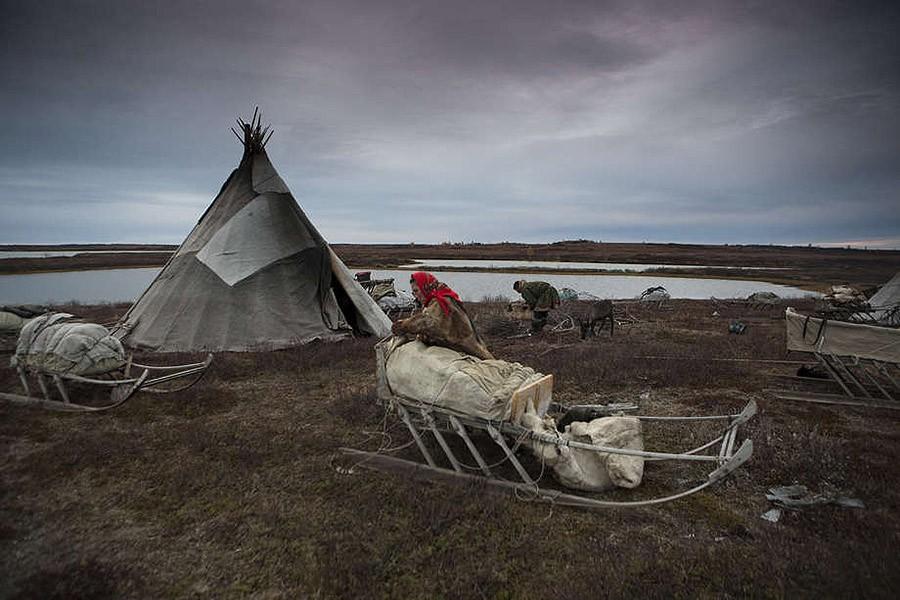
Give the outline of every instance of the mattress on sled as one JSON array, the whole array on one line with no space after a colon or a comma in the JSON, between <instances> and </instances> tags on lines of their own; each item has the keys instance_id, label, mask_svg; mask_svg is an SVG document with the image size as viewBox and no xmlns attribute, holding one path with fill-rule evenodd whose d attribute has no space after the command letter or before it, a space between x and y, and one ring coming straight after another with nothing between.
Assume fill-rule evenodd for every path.
<instances>
[{"instance_id":1,"label":"mattress on sled","mask_svg":"<svg viewBox=\"0 0 900 600\"><path fill-rule=\"evenodd\" d=\"M11 360L11 366L84 376L107 373L124 365L126 361L124 349L118 339L111 336L108 329L98 324L78 322L72 315L65 313L49 313L30 320L23 327L20 333L15 353Z\"/></svg>"},{"instance_id":2,"label":"mattress on sled","mask_svg":"<svg viewBox=\"0 0 900 600\"><path fill-rule=\"evenodd\" d=\"M383 372L391 393L404 398L445 408L461 414L484 419L517 421L525 411L526 403L530 402L533 411L542 416L546 412L552 399L552 376L539 373L533 369L518 363L499 360L484 360L440 346L429 346L417 340L404 342L402 338L391 338L379 344L379 355L384 363Z\"/></svg>"}]
</instances>

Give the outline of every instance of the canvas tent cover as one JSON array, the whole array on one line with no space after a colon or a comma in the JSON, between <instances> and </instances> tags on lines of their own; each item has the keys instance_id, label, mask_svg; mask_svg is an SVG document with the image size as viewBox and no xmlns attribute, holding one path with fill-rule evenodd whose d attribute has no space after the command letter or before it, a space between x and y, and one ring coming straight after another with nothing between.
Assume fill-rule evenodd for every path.
<instances>
[{"instance_id":1,"label":"canvas tent cover","mask_svg":"<svg viewBox=\"0 0 900 600\"><path fill-rule=\"evenodd\" d=\"M897 309L900 304L900 272L899 272L890 280L875 294L869 299L868 303L872 307L871 316L877 321L883 324L893 326L900 325L900 313Z\"/></svg>"},{"instance_id":2,"label":"canvas tent cover","mask_svg":"<svg viewBox=\"0 0 900 600\"><path fill-rule=\"evenodd\" d=\"M858 324L832 320L824 320L803 315L790 308L786 309L785 318L788 350L807 352L816 352L844 356L852 356L885 362L900 363L900 330L886 327Z\"/></svg>"},{"instance_id":3,"label":"canvas tent cover","mask_svg":"<svg viewBox=\"0 0 900 600\"><path fill-rule=\"evenodd\" d=\"M244 156L193 230L118 326L116 333L127 346L160 351L238 351L278 349L316 340L335 340L357 333L385 336L390 330L390 321L360 286L300 208L258 141L245 144Z\"/></svg>"},{"instance_id":4,"label":"canvas tent cover","mask_svg":"<svg viewBox=\"0 0 900 600\"><path fill-rule=\"evenodd\" d=\"M46 371L84 376L106 373L123 366L126 361L124 349L118 339L111 336L108 329L99 324L76 322L71 314L64 313L50 313L30 320L22 328L11 363L13 367L23 367Z\"/></svg>"}]
</instances>

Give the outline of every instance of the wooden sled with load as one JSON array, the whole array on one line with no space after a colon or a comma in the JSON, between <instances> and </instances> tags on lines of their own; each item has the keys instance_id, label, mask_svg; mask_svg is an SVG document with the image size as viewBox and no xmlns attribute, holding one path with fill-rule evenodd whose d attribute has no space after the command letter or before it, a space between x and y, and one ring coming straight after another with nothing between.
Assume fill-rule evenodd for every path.
<instances>
[{"instance_id":1,"label":"wooden sled with load","mask_svg":"<svg viewBox=\"0 0 900 600\"><path fill-rule=\"evenodd\" d=\"M480 485L489 490L562 505L590 508L647 506L689 496L727 477L752 457L753 445L749 438L738 443L740 427L758 412L752 400L737 414L709 416L609 416L637 406L603 405L560 406L552 401L553 375L544 375L522 365L499 360L482 360L442 347L388 337L376 346L377 397L405 424L424 463L381 453L341 448L361 466L442 482ZM624 501L604 499L547 486L544 481L550 472L559 484L570 490L594 493L639 486L643 478L645 462L652 466L653 476L658 475L656 464L665 461L708 465L710 469L689 489L650 498ZM673 451L648 451L643 447L643 427L679 424L693 428L702 422L715 428L704 443L692 448ZM560 423L569 422L561 432L550 412L562 413Z\"/></svg>"},{"instance_id":2,"label":"wooden sled with load","mask_svg":"<svg viewBox=\"0 0 900 600\"><path fill-rule=\"evenodd\" d=\"M0 393L0 398L14 403L39 405L48 409L70 412L94 412L108 410L122 405L137 392L166 393L180 391L197 383L212 362L211 354L202 362L181 365L163 366L144 365L133 361L131 355L127 356L120 341L111 335L107 328L99 324L80 322L68 313L49 313L31 320L22 328L11 364L16 369L25 394ZM74 385L109 390L108 402L96 405L73 402L69 385ZM31 380L35 381L42 397L33 396Z\"/></svg>"},{"instance_id":3,"label":"wooden sled with load","mask_svg":"<svg viewBox=\"0 0 900 600\"><path fill-rule=\"evenodd\" d=\"M811 355L815 363L801 367L796 376L781 376L806 388L815 387L812 391L805 389L768 389L777 399L816 403L894 409L900 409L900 329L888 326L855 323L804 315L789 307L785 312L786 344L789 351Z\"/></svg>"}]
</instances>

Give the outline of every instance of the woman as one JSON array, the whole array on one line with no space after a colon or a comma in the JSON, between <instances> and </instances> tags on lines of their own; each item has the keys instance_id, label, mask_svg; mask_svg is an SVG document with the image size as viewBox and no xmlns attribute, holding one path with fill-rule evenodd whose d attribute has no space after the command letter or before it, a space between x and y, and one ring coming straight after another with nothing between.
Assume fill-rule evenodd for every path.
<instances>
[{"instance_id":1,"label":"woman","mask_svg":"<svg viewBox=\"0 0 900 600\"><path fill-rule=\"evenodd\" d=\"M392 333L400 335L418 336L425 344L444 346L485 360L494 359L475 329L474 325L464 308L457 294L450 288L436 279L432 274L424 272L414 272L409 282L413 293L424 308L421 312L409 318L395 322L392 327Z\"/></svg>"}]
</instances>

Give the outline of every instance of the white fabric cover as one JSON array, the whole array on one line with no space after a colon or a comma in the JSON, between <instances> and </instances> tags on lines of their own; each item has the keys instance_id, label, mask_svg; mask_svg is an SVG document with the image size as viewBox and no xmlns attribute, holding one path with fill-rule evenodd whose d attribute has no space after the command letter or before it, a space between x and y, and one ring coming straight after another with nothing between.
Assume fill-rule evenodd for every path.
<instances>
[{"instance_id":1,"label":"white fabric cover","mask_svg":"<svg viewBox=\"0 0 900 600\"><path fill-rule=\"evenodd\" d=\"M593 492L608 491L617 487L634 488L641 484L643 473L644 459L639 457L597 452L557 445L533 439L527 442L537 458L552 469L554 476L562 485L574 489ZM557 435L560 439L624 449L644 450L641 421L634 417L605 417L586 422L573 422L562 435L557 432L554 420L550 417L541 418L532 412L527 412L522 419L523 426L539 433Z\"/></svg>"},{"instance_id":2,"label":"white fabric cover","mask_svg":"<svg viewBox=\"0 0 900 600\"><path fill-rule=\"evenodd\" d=\"M824 325L822 320L800 314L792 308L787 308L785 315L787 346L788 350L804 352L817 352L845 356L850 356L900 364L900 330L891 328L850 323L832 320L828 320Z\"/></svg>"},{"instance_id":3,"label":"white fabric cover","mask_svg":"<svg viewBox=\"0 0 900 600\"><path fill-rule=\"evenodd\" d=\"M196 256L228 285L232 286L252 275L268 265L316 245L315 241L308 235L302 222L294 217L292 203L281 196L266 193L258 196L240 210L214 234Z\"/></svg>"},{"instance_id":4,"label":"white fabric cover","mask_svg":"<svg viewBox=\"0 0 900 600\"><path fill-rule=\"evenodd\" d=\"M441 346L428 346L417 340L401 344L388 350L385 372L388 384L394 394L409 399L438 406L474 417L493 420L509 420L511 412L510 401L514 393L521 387L541 379L543 375L524 365L498 360L482 360Z\"/></svg>"},{"instance_id":5,"label":"white fabric cover","mask_svg":"<svg viewBox=\"0 0 900 600\"><path fill-rule=\"evenodd\" d=\"M0 332L5 333L14 333L19 331L23 326L26 321L26 319L10 312L0 311Z\"/></svg>"},{"instance_id":6,"label":"white fabric cover","mask_svg":"<svg viewBox=\"0 0 900 600\"><path fill-rule=\"evenodd\" d=\"M869 305L874 309L871 314L873 318L885 325L895 326L900 325L897 320L900 316L895 312L891 312L893 308L900 304L900 271L894 277L879 289L880 290L869 299Z\"/></svg>"},{"instance_id":7,"label":"white fabric cover","mask_svg":"<svg viewBox=\"0 0 900 600\"><path fill-rule=\"evenodd\" d=\"M11 364L15 367L19 366L60 373L65 373L85 376L106 373L123 366L126 362L124 350L119 340L111 336L108 329L99 324L75 322L72 315L65 313L51 313L31 319L22 329Z\"/></svg>"}]
</instances>

